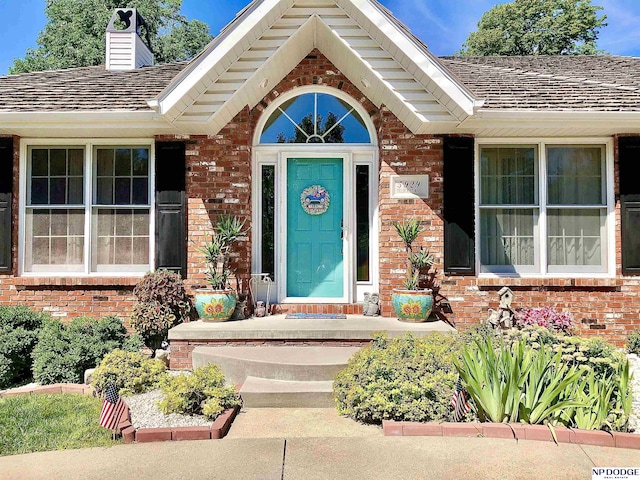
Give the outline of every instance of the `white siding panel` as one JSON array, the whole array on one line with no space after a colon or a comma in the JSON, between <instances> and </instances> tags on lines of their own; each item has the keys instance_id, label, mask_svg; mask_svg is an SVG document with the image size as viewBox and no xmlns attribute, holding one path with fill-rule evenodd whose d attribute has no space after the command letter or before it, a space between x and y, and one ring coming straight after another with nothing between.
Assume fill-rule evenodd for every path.
<instances>
[{"instance_id":1,"label":"white siding panel","mask_svg":"<svg viewBox=\"0 0 640 480\"><path fill-rule=\"evenodd\" d=\"M417 111L427 116L432 113L439 114L444 114L449 115L449 111L440 104L436 102L414 102L413 105Z\"/></svg>"},{"instance_id":2,"label":"white siding panel","mask_svg":"<svg viewBox=\"0 0 640 480\"><path fill-rule=\"evenodd\" d=\"M150 50L140 37L139 38L136 34L135 39L135 44L136 68L139 68L143 66L150 66L154 64L154 57Z\"/></svg>"},{"instance_id":3,"label":"white siding panel","mask_svg":"<svg viewBox=\"0 0 640 480\"><path fill-rule=\"evenodd\" d=\"M352 49L356 50L362 47L368 48L372 48L379 47L376 41L375 41L369 37L363 37L357 38L349 39L348 44Z\"/></svg>"},{"instance_id":4,"label":"white siding panel","mask_svg":"<svg viewBox=\"0 0 640 480\"><path fill-rule=\"evenodd\" d=\"M358 48L358 52L362 58L367 59L365 60L374 59L393 60L386 51L382 50L379 46L372 48Z\"/></svg>"},{"instance_id":5,"label":"white siding panel","mask_svg":"<svg viewBox=\"0 0 640 480\"><path fill-rule=\"evenodd\" d=\"M206 104L199 102L197 104L191 105L185 114L186 115L206 114L207 118L220 109L224 102L219 102Z\"/></svg>"},{"instance_id":6,"label":"white siding panel","mask_svg":"<svg viewBox=\"0 0 640 480\"><path fill-rule=\"evenodd\" d=\"M321 7L309 8L294 6L286 12L285 16L289 18L294 17L301 17L306 19L315 14L321 17L347 17L340 9L333 7Z\"/></svg>"}]
</instances>

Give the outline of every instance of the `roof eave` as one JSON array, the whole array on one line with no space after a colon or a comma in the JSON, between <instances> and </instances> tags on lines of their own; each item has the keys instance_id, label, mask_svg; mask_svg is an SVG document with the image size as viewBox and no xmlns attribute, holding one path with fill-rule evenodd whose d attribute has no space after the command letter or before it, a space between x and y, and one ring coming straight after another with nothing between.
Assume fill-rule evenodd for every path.
<instances>
[{"instance_id":1,"label":"roof eave","mask_svg":"<svg viewBox=\"0 0 640 480\"><path fill-rule=\"evenodd\" d=\"M622 121L640 121L640 111L611 111L583 110L547 110L517 109L485 109L479 108L476 113L474 119L494 120L533 121L543 123L550 123L560 120L564 121L587 122L604 122L617 120Z\"/></svg>"}]
</instances>

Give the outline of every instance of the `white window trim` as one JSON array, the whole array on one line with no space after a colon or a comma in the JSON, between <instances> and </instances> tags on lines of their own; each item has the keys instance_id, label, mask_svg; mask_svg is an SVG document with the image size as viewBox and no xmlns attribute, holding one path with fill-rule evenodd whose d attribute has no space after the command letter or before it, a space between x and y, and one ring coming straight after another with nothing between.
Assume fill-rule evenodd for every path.
<instances>
[{"instance_id":1,"label":"white window trim","mask_svg":"<svg viewBox=\"0 0 640 480\"><path fill-rule=\"evenodd\" d=\"M508 278L512 277L527 278L612 278L616 276L615 209L614 160L614 141L611 137L532 138L528 137L506 138L476 138L475 147L474 175L475 199L475 255L476 269L479 278ZM538 155L536 168L546 168L546 147L556 146L585 145L604 146L605 161L606 209L606 216L604 228L605 272L576 272L548 273L547 268L547 247L541 248L540 241L547 238L546 211L547 188L546 175L538 174L538 200L540 212L538 225L534 226L536 265L539 269L535 272L496 273L482 271L481 256L480 217L480 190L481 186L480 155L481 148L485 146L505 147L526 146L536 146Z\"/></svg>"},{"instance_id":2,"label":"white window trim","mask_svg":"<svg viewBox=\"0 0 640 480\"><path fill-rule=\"evenodd\" d=\"M298 150L302 148L302 145L315 146L332 146L330 145L343 146L343 150L351 147L364 146L377 146L377 135L375 126L369 114L361 104L344 92L335 88L319 85L309 85L295 88L284 93L278 97L277 101L273 101L262 113L259 119L254 132L253 142L254 148L259 146L262 147L273 145ZM294 98L309 93L318 93L331 95L344 101L352 107L364 121L370 138L370 143L313 144L293 144L261 143L260 141L265 125L273 113L283 104L287 101Z\"/></svg>"},{"instance_id":3,"label":"white window trim","mask_svg":"<svg viewBox=\"0 0 640 480\"><path fill-rule=\"evenodd\" d=\"M94 151L96 147L143 147L149 149L149 213L150 217L149 232L149 270L153 271L155 267L155 194L154 190L155 180L155 143L153 139L145 138L88 138L53 138L21 138L20 145L19 178L18 253L18 275L26 277L142 277L147 272L137 271L126 271L126 267L113 272L91 272L91 259L90 255L91 241L92 204L91 200L93 195L93 167ZM85 149L85 162L84 166L85 178L84 184L85 206L85 221L84 272L49 271L25 272L26 222L27 190L27 177L28 155L30 147L71 147L71 146Z\"/></svg>"}]
</instances>

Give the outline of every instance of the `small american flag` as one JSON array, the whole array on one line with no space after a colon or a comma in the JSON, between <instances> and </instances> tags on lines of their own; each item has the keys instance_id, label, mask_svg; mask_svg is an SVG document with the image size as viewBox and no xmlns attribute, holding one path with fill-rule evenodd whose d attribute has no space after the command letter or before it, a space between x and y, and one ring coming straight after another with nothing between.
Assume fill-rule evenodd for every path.
<instances>
[{"instance_id":1,"label":"small american flag","mask_svg":"<svg viewBox=\"0 0 640 480\"><path fill-rule=\"evenodd\" d=\"M454 412L454 420L457 422L461 421L471 408L467 398L467 393L464 389L460 377L458 377L455 388L452 398L451 402L451 406Z\"/></svg>"},{"instance_id":2,"label":"small american flag","mask_svg":"<svg viewBox=\"0 0 640 480\"><path fill-rule=\"evenodd\" d=\"M119 397L117 389L114 385L110 385L107 390L103 403L102 409L99 422L101 426L108 429L115 430L122 415L126 408L125 402Z\"/></svg>"}]
</instances>

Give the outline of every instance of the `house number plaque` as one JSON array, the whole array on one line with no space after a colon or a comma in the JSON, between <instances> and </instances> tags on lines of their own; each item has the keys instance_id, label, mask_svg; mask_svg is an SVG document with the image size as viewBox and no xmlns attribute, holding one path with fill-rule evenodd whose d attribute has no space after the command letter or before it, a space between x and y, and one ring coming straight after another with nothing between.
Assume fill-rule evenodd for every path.
<instances>
[{"instance_id":1,"label":"house number plaque","mask_svg":"<svg viewBox=\"0 0 640 480\"><path fill-rule=\"evenodd\" d=\"M391 198L402 199L429 198L429 175L397 175L390 177L390 184Z\"/></svg>"}]
</instances>

